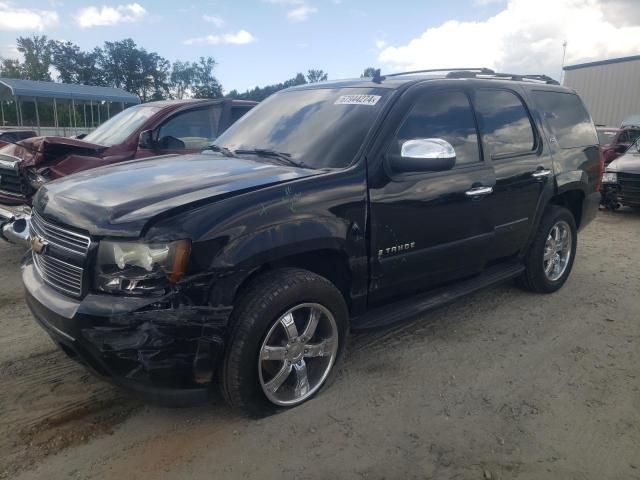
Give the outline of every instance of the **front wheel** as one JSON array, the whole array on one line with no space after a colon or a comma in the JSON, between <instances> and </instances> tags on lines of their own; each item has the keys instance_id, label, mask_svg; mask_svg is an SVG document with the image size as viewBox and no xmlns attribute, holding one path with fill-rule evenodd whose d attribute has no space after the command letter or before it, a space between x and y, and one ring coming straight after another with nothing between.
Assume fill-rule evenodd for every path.
<instances>
[{"instance_id":1,"label":"front wheel","mask_svg":"<svg viewBox=\"0 0 640 480\"><path fill-rule=\"evenodd\" d=\"M518 284L528 290L541 293L551 293L556 291L564 285L572 269L577 247L577 229L573 215L568 209L560 206L550 205L547 209L542 219L536 236L526 256L525 261L526 270L519 279Z\"/></svg>"},{"instance_id":2,"label":"front wheel","mask_svg":"<svg viewBox=\"0 0 640 480\"><path fill-rule=\"evenodd\" d=\"M281 408L296 406L308 400L326 384L343 355L348 328L348 313L343 297L334 285L324 278L305 270L293 269L284 269L266 274L251 285L244 296L240 299L238 307L232 318L233 328L225 357L222 374L223 393L228 403L253 415L267 415Z\"/></svg>"}]
</instances>

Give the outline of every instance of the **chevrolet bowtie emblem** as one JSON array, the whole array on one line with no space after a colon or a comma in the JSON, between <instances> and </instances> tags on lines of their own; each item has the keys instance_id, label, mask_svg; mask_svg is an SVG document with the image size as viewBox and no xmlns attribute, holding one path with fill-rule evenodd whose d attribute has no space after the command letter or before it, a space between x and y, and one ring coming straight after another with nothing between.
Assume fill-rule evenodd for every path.
<instances>
[{"instance_id":1,"label":"chevrolet bowtie emblem","mask_svg":"<svg viewBox=\"0 0 640 480\"><path fill-rule=\"evenodd\" d=\"M31 248L34 253L39 254L43 254L48 246L48 242L38 236L31 236L30 239Z\"/></svg>"}]
</instances>

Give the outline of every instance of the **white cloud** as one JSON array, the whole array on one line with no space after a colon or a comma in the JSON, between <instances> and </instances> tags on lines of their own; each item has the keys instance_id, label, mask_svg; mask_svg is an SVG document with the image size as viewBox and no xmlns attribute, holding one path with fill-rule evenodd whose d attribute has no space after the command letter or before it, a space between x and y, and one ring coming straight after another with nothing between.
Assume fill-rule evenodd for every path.
<instances>
[{"instance_id":1,"label":"white cloud","mask_svg":"<svg viewBox=\"0 0 640 480\"><path fill-rule=\"evenodd\" d=\"M290 21L295 22L299 22L306 21L310 16L318 11L316 7L309 5L304 4L287 12L287 17Z\"/></svg>"},{"instance_id":2,"label":"white cloud","mask_svg":"<svg viewBox=\"0 0 640 480\"><path fill-rule=\"evenodd\" d=\"M640 49L640 15L635 15L633 23L621 24L613 21L606 11L614 2L637 6L637 0L539 0L535 2L528 0L509 0L504 9L494 16L484 21L474 22L461 22L452 20L428 29L405 45L387 47L379 53L378 60L390 70L411 70L423 68L476 67L482 66L512 73L544 73L556 78L560 75L562 56L562 42L568 41L566 64L636 54Z\"/></svg>"},{"instance_id":3,"label":"white cloud","mask_svg":"<svg viewBox=\"0 0 640 480\"><path fill-rule=\"evenodd\" d=\"M108 6L97 7L91 6L80 9L75 16L76 23L82 28L87 28L95 26L111 26L123 23L130 23L139 21L145 17L148 13L144 7L137 3L130 3L132 4L120 5L114 7Z\"/></svg>"},{"instance_id":4,"label":"white cloud","mask_svg":"<svg viewBox=\"0 0 640 480\"><path fill-rule=\"evenodd\" d=\"M387 42L384 40L376 40L375 43L376 48L378 49L382 49L386 47L387 46Z\"/></svg>"},{"instance_id":5,"label":"white cloud","mask_svg":"<svg viewBox=\"0 0 640 480\"><path fill-rule=\"evenodd\" d=\"M56 26L59 21L59 17L56 11L50 10L41 10L17 7L10 3L6 2L0 2L0 31L41 31Z\"/></svg>"},{"instance_id":6,"label":"white cloud","mask_svg":"<svg viewBox=\"0 0 640 480\"><path fill-rule=\"evenodd\" d=\"M0 58L11 59L22 59L22 54L17 50L17 46L14 44L2 44L0 47Z\"/></svg>"},{"instance_id":7,"label":"white cloud","mask_svg":"<svg viewBox=\"0 0 640 480\"><path fill-rule=\"evenodd\" d=\"M473 3L478 6L485 6L493 4L502 3L506 2L504 1L506 0L474 0Z\"/></svg>"},{"instance_id":8,"label":"white cloud","mask_svg":"<svg viewBox=\"0 0 640 480\"><path fill-rule=\"evenodd\" d=\"M225 25L225 20L220 17L211 15L203 14L202 19L206 22L213 24L215 27L220 28Z\"/></svg>"},{"instance_id":9,"label":"white cloud","mask_svg":"<svg viewBox=\"0 0 640 480\"><path fill-rule=\"evenodd\" d=\"M245 30L239 30L238 32L219 35L213 35L213 34L202 37L191 38L183 41L184 45L203 44L217 45L228 44L240 45L252 43L256 41L256 38L249 32Z\"/></svg>"},{"instance_id":10,"label":"white cloud","mask_svg":"<svg viewBox=\"0 0 640 480\"><path fill-rule=\"evenodd\" d=\"M287 11L286 18L292 22L302 22L307 20L311 15L316 14L318 10L315 6L311 5L305 0L263 0L263 2L276 5L281 5L290 7L291 9ZM340 0L334 0L334 3L340 3Z\"/></svg>"}]
</instances>

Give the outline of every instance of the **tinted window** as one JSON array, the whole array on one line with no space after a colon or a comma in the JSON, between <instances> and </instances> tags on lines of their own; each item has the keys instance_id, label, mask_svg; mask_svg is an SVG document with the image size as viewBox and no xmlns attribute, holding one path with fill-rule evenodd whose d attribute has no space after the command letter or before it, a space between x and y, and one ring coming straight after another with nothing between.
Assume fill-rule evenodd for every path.
<instances>
[{"instance_id":1,"label":"tinted window","mask_svg":"<svg viewBox=\"0 0 640 480\"><path fill-rule=\"evenodd\" d=\"M5 133L0 135L0 140L2 141L13 142L17 141L15 134L11 133Z\"/></svg>"},{"instance_id":2,"label":"tinted window","mask_svg":"<svg viewBox=\"0 0 640 480\"><path fill-rule=\"evenodd\" d=\"M195 110L190 110L176 115L161 126L158 135L158 140L161 146L171 148L202 149L213 143L217 136L217 129L222 109L219 105L213 108L206 108ZM173 139L180 140L176 143Z\"/></svg>"},{"instance_id":3,"label":"tinted window","mask_svg":"<svg viewBox=\"0 0 640 480\"><path fill-rule=\"evenodd\" d=\"M489 145L493 156L531 152L536 144L532 125L526 109L519 97L512 92L504 90L495 90L483 89L476 92L476 110L479 115L479 119L485 142Z\"/></svg>"},{"instance_id":4,"label":"tinted window","mask_svg":"<svg viewBox=\"0 0 640 480\"><path fill-rule=\"evenodd\" d=\"M339 168L348 166L353 162L365 139L367 134L374 123L390 92L382 88L310 88L298 90L287 90L274 94L252 109L218 138L216 144L232 150L262 148L290 154L292 159L302 163L310 168ZM264 162L275 161L268 158L255 156Z\"/></svg>"},{"instance_id":5,"label":"tinted window","mask_svg":"<svg viewBox=\"0 0 640 480\"><path fill-rule=\"evenodd\" d=\"M547 121L553 134L561 148L571 148L588 146L598 144L597 133L588 113L577 95L569 93L545 91L534 91L533 96L537 106Z\"/></svg>"},{"instance_id":6,"label":"tinted window","mask_svg":"<svg viewBox=\"0 0 640 480\"><path fill-rule=\"evenodd\" d=\"M450 92L427 93L421 96L413 107L397 133L395 141L391 148L394 153L399 153L402 143L407 140L422 138L438 138L449 142L454 148L456 152L456 165L467 164L480 161L477 132L473 114L468 97L462 92L452 91Z\"/></svg>"},{"instance_id":7,"label":"tinted window","mask_svg":"<svg viewBox=\"0 0 640 480\"><path fill-rule=\"evenodd\" d=\"M602 145L608 145L612 143L616 135L617 131L615 130L599 130L597 131L599 143Z\"/></svg>"},{"instance_id":8,"label":"tinted window","mask_svg":"<svg viewBox=\"0 0 640 480\"><path fill-rule=\"evenodd\" d=\"M231 119L230 124L234 123L250 110L250 107L233 107L231 110Z\"/></svg>"}]
</instances>

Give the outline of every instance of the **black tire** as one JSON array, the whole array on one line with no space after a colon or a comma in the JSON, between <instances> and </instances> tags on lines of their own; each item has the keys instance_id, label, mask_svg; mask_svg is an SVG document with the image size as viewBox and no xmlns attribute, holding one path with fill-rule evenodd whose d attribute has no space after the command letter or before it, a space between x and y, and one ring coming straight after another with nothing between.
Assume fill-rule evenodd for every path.
<instances>
[{"instance_id":1,"label":"black tire","mask_svg":"<svg viewBox=\"0 0 640 480\"><path fill-rule=\"evenodd\" d=\"M313 302L321 305L331 312L335 320L338 332L338 348L336 357L330 373L320 388L320 390L330 382L344 356L348 331L348 310L342 294L330 281L309 271L299 269L285 268L266 273L254 280L239 300L231 318L231 330L220 374L222 394L229 405L253 416L267 416L285 408L269 401L261 387L258 369L258 357L262 343L272 325L289 309L301 303Z\"/></svg>"},{"instance_id":2,"label":"black tire","mask_svg":"<svg viewBox=\"0 0 640 480\"><path fill-rule=\"evenodd\" d=\"M535 237L525 257L525 272L518 278L517 283L523 289L539 293L552 293L558 290L563 286L571 272L576 253L577 243L577 229L574 217L570 211L563 207L555 205L549 205L544 214ZM566 268L562 275L556 281L551 281L544 272L543 263L544 250L546 240L553 226L560 221L564 221L569 225L572 236L571 254Z\"/></svg>"}]
</instances>

